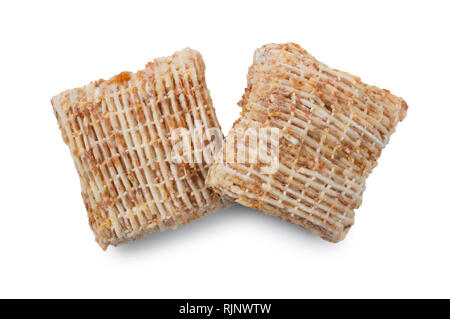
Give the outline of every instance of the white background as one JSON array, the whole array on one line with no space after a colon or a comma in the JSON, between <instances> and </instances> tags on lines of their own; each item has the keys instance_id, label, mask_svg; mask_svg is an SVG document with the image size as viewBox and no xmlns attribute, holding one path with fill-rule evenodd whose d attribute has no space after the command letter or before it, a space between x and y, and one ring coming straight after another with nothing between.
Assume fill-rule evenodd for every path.
<instances>
[{"instance_id":1,"label":"white background","mask_svg":"<svg viewBox=\"0 0 450 319\"><path fill-rule=\"evenodd\" d=\"M0 297L138 297L163 298L268 297L450 297L449 200L450 75L449 1L306 1L207 1L203 2L189 1L78 1L10 1L0 3L0 113L1 164L0 187ZM103 252L94 241L80 194L79 182L68 148L63 144L49 100L64 89L80 86L99 78L107 78L123 70L137 71L155 57L164 56L188 46L201 52L207 67L207 82L223 129L226 133L239 115L237 103L244 91L247 71L255 49L266 43L295 41L327 65L359 75L365 82L385 88L406 99L410 107L406 118L398 127L368 182L362 207L356 211L356 222L345 240L337 244L328 243L297 226L240 206L208 216L178 229L150 235L144 239Z\"/></svg>"}]
</instances>

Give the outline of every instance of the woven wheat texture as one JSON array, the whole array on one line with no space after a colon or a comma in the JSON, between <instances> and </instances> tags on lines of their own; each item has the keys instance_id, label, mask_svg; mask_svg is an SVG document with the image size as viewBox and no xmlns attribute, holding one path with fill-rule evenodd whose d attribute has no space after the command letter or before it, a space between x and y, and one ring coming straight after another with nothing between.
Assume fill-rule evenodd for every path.
<instances>
[{"instance_id":1,"label":"woven wheat texture","mask_svg":"<svg viewBox=\"0 0 450 319\"><path fill-rule=\"evenodd\" d=\"M200 122L200 129L220 128L204 77L204 63L200 54L192 49L184 49L167 58L159 58L148 64L145 69L136 73L124 72L106 81L99 80L84 87L65 91L52 99L53 108L65 143L69 146L81 183L82 195L88 214L89 222L98 243L104 249L110 244L115 245L141 237L151 232L164 230L168 227L174 228L222 207L227 204L220 196L205 187L208 166L206 162L194 163L176 163L169 157L172 147L171 132L178 128L191 129Z\"/></svg>"},{"instance_id":2,"label":"woven wheat texture","mask_svg":"<svg viewBox=\"0 0 450 319\"><path fill-rule=\"evenodd\" d=\"M354 210L361 205L366 180L399 121L405 117L407 109L405 101L386 90L364 84L358 77L333 69L318 61L297 44L268 44L256 51L248 75L248 86L240 104L243 109L241 117L234 125L227 139L226 147L218 156L214 165L210 169L207 184L219 192L230 196L240 203L302 226L325 239L334 242L342 240L354 222ZM279 128L279 166L275 173L265 173L262 162L248 163L230 162L225 155L246 147L246 139L238 139L232 143L227 142L237 130L260 129L265 127Z\"/></svg>"}]
</instances>

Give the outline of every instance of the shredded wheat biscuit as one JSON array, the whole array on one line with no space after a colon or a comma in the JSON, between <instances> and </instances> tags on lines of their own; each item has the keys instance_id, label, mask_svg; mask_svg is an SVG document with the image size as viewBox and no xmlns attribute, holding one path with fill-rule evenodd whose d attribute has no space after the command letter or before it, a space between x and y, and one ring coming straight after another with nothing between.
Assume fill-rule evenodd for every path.
<instances>
[{"instance_id":1,"label":"shredded wheat biscuit","mask_svg":"<svg viewBox=\"0 0 450 319\"><path fill-rule=\"evenodd\" d=\"M123 72L107 81L103 80L92 82L84 87L65 91L52 99L52 104L64 141L70 148L81 183L82 195L88 214L90 225L100 246L105 250L109 244L116 245L170 227L174 228L227 205L227 201L206 187L204 182L208 171L208 163L174 163L169 157L172 147L171 133L178 128L191 129L200 122L200 129L220 128L205 80L204 72L205 68L201 55L194 50L185 49L165 58L159 58L147 64L145 69L136 73Z\"/></svg>"},{"instance_id":2,"label":"shredded wheat biscuit","mask_svg":"<svg viewBox=\"0 0 450 319\"><path fill-rule=\"evenodd\" d=\"M354 221L354 210L360 206L366 178L377 164L377 160L399 121L405 117L407 109L405 101L386 90L364 84L358 77L333 69L318 61L301 47L293 43L283 44L268 44L255 51L253 63L248 72L248 86L239 104L243 109L241 117L234 125L227 138L226 145L209 171L207 185L245 205L300 225L327 240L337 242L343 239ZM227 161L229 154L245 147L248 140L242 139L229 143L230 138L237 130L260 129L264 127L279 128L278 167L275 173L265 174L262 163L234 162Z\"/></svg>"}]
</instances>

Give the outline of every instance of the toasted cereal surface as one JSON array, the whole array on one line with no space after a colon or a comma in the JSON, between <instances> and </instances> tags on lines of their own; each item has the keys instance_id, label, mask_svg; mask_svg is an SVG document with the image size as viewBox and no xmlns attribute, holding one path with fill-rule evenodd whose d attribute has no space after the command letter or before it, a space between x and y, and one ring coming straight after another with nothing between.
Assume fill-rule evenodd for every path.
<instances>
[{"instance_id":1,"label":"toasted cereal surface","mask_svg":"<svg viewBox=\"0 0 450 319\"><path fill-rule=\"evenodd\" d=\"M361 205L366 179L376 165L382 150L387 144L398 122L404 119L408 107L403 99L393 95L389 91L365 84L358 77L331 68L317 60L296 43L268 44L255 51L253 63L248 72L248 86L239 104L242 108L241 118L236 121L227 138L226 145L209 171L207 185L245 205L300 225L327 240L337 242L343 239L354 222L354 210ZM266 173L266 164L259 160L254 163L231 161L229 155L249 145L247 140L241 139L229 140L237 131L258 130L262 128L277 128L279 132L278 153L278 166L275 172Z\"/></svg>"},{"instance_id":2,"label":"toasted cereal surface","mask_svg":"<svg viewBox=\"0 0 450 319\"><path fill-rule=\"evenodd\" d=\"M156 59L137 73L123 72L110 79L92 82L84 87L65 91L52 98L53 109L61 131L64 142L68 145L80 177L82 197L88 213L89 223L100 246L105 249L109 245L115 245L138 238L155 231L162 231L169 227L173 228L221 208L227 204L218 194L205 187L205 181L209 164L203 161L196 163L176 163L169 156L173 147L172 132L178 128L190 129L197 125L202 129L215 128L220 130L204 75L205 65L199 52L187 48L168 57Z\"/></svg>"}]
</instances>

